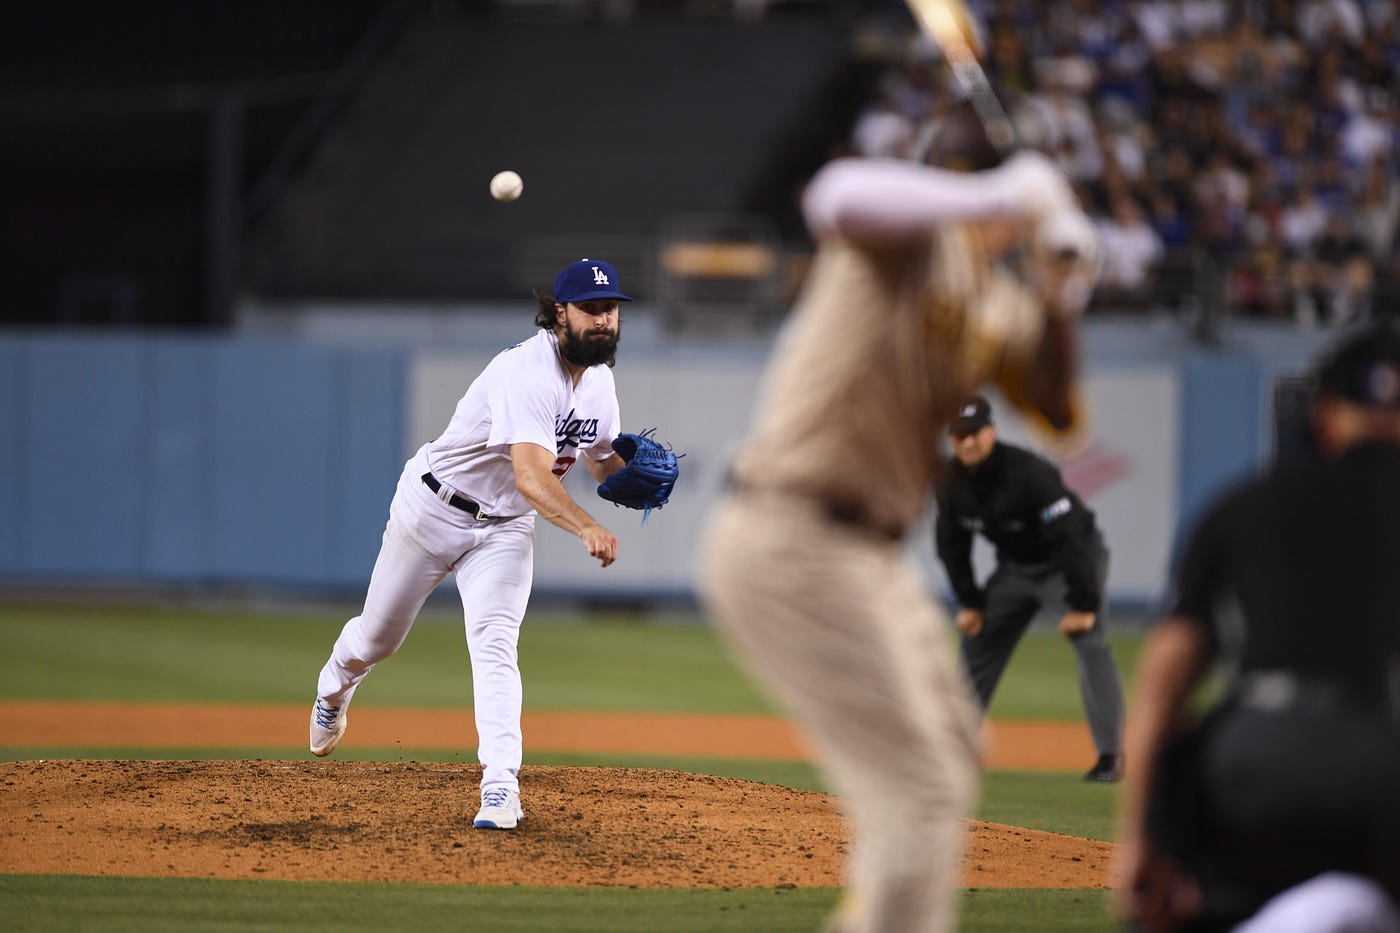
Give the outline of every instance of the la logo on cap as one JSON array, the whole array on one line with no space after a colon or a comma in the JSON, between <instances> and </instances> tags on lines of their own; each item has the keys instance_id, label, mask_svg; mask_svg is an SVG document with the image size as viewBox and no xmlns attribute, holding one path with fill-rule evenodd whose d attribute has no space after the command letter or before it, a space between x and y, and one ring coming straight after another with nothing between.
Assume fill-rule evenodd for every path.
<instances>
[{"instance_id":1,"label":"la logo on cap","mask_svg":"<svg viewBox=\"0 0 1400 933\"><path fill-rule=\"evenodd\" d=\"M573 303L598 299L611 299L619 301L631 301L632 299L618 291L618 276L614 266L604 261L584 258L570 264L556 276L554 296L558 303Z\"/></svg>"}]
</instances>

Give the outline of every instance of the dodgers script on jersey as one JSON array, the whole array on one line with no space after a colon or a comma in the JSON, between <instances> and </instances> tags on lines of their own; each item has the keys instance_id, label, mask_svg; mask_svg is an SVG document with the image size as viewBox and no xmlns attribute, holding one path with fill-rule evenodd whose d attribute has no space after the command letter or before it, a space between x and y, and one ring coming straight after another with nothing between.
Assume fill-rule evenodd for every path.
<instances>
[{"instance_id":1,"label":"dodgers script on jersey","mask_svg":"<svg viewBox=\"0 0 1400 933\"><path fill-rule=\"evenodd\" d=\"M415 457L441 481L480 504L488 514L500 516L527 515L533 509L517 490L507 448L514 443L532 443L556 452L554 474L562 478L581 455L600 461L612 455L611 441L620 433L620 415L612 370L605 366L588 367L575 387L560 361L557 338L551 331L542 331L535 336L501 352L487 366L459 402L443 434L423 446ZM540 373L551 373L551 379L541 379Z\"/></svg>"}]
</instances>

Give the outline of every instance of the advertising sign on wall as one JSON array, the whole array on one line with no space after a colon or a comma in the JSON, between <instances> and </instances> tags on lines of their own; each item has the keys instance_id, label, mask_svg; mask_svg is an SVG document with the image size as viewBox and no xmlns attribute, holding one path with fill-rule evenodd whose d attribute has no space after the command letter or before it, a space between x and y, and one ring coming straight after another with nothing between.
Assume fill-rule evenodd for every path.
<instances>
[{"instance_id":1,"label":"advertising sign on wall","mask_svg":"<svg viewBox=\"0 0 1400 933\"><path fill-rule=\"evenodd\" d=\"M601 569L575 539L541 521L537 534L536 593L557 597L606 598L688 597L693 591L697 541L711 507L723 493L725 466L747 427L764 360L755 358L733 361L706 358L630 361L615 370L624 431L658 428L658 435L684 454L681 480L671 502L642 525L640 513L618 508L596 496L590 476L582 468L571 471L565 481L572 495L620 539L620 558L611 568ZM1024 422L1002 405L996 406L1002 438L1036 448L1058 462L1068 482L1097 513L1112 552L1110 596L1135 601L1154 600L1162 590L1175 520L1179 441L1177 377L1171 368L1107 370L1089 377L1086 387L1091 416L1089 433L1075 449L1055 449L1029 432ZM405 455L441 430L466 387L488 360L422 354L411 369ZM910 556L928 574L931 586L943 587L942 574L933 555L929 522L910 539ZM978 570L990 570L989 553L980 551Z\"/></svg>"}]
</instances>

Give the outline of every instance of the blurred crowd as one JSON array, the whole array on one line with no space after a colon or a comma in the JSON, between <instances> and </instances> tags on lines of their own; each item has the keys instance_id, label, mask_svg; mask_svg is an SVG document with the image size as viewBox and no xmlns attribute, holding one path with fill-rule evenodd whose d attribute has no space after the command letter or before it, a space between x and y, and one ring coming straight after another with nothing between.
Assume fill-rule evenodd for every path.
<instances>
[{"instance_id":1,"label":"blurred crowd","mask_svg":"<svg viewBox=\"0 0 1400 933\"><path fill-rule=\"evenodd\" d=\"M1357 321L1393 308L1400 296L1397 224L1400 219L1400 11L1395 0L1063 0L1055 3L973 0L986 69L1024 141L1056 156L1101 228L1107 258L1096 305L1102 314L1114 309L1179 309L1206 290L1215 292L1227 313L1323 326ZM864 155L917 158L931 128L957 92L937 50L915 31L903 3L892 3L860 32L861 53L879 63L878 89L854 124L848 148Z\"/></svg>"}]
</instances>

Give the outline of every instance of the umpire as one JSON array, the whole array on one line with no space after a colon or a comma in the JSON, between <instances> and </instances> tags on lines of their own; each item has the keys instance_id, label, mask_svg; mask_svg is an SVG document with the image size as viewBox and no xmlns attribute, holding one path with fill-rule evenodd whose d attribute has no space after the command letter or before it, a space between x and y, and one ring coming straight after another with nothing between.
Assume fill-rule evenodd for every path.
<instances>
[{"instance_id":1,"label":"umpire","mask_svg":"<svg viewBox=\"0 0 1400 933\"><path fill-rule=\"evenodd\" d=\"M1400 904L1400 734L1396 717L1400 670L1400 331L1383 323L1347 334L1318 367L1312 413L1316 457L1298 457L1224 495L1195 527L1176 570L1172 606L1144 645L1134 699L1124 817L1119 908L1146 930L1228 931L1272 897L1334 871L1369 880ZM1188 700L1219 659L1235 660L1238 668L1222 701L1196 726ZM1338 909L1327 906L1290 929L1333 930L1322 921ZM1389 920L1348 929L1395 929L1395 904Z\"/></svg>"},{"instance_id":2,"label":"umpire","mask_svg":"<svg viewBox=\"0 0 1400 933\"><path fill-rule=\"evenodd\" d=\"M1025 449L998 441L989 401L976 395L965 402L949 429L955 451L938 492L937 551L961 608L956 617L962 658L984 712L1021 636L1042 608L1055 607L1064 610L1058 627L1074 646L1079 672L1080 691L1098 759L1084 777L1089 781L1114 782L1122 776L1123 694L1120 677L1104 634L1101 617L1109 554L1092 512L1065 485L1055 465ZM973 541L981 533L996 548L996 568L982 587L977 584L972 561Z\"/></svg>"}]
</instances>

